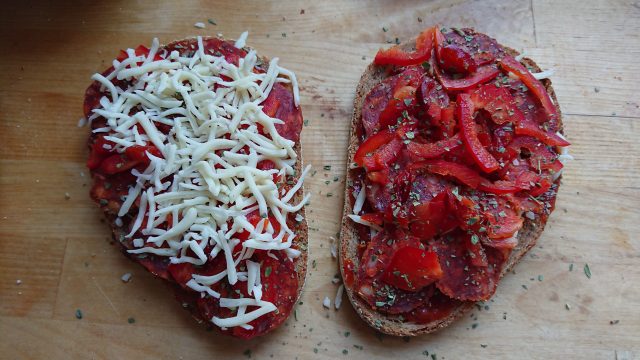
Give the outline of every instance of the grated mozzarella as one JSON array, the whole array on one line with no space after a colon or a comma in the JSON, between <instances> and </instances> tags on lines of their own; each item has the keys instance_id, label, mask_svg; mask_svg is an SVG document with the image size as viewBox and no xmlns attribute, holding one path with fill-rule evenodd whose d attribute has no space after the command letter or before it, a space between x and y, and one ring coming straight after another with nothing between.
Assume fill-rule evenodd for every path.
<instances>
[{"instance_id":1,"label":"grated mozzarella","mask_svg":"<svg viewBox=\"0 0 640 360\"><path fill-rule=\"evenodd\" d=\"M338 289L336 295L334 302L334 306L336 310L340 310L339 309L342 303L342 299L344 290L344 286L345 285L341 284Z\"/></svg>"},{"instance_id":2,"label":"grated mozzarella","mask_svg":"<svg viewBox=\"0 0 640 360\"><path fill-rule=\"evenodd\" d=\"M291 246L296 235L286 223L290 216L302 222L303 216L297 213L309 200L309 193L297 205L290 202L300 190L310 167L306 167L290 190L286 191L274 181L274 175L295 176L294 168L298 156L294 150L295 143L281 136L274 126L285 123L262 112L262 105L276 82L291 83L295 105L299 105L298 83L294 73L279 66L277 57L272 60L266 73L253 72L259 59L254 51L250 51L235 65L227 62L224 56L214 56L205 51L202 38L198 37L192 56L162 50L157 39L153 40L148 56L136 56L133 49L126 50L129 57L121 61L113 60L114 71L107 75L96 74L91 78L100 84L104 95L88 121L103 117L107 125L92 132L108 134L104 138L113 143L111 150L120 153L133 146L154 146L161 153L159 157L146 150L149 164L144 171L131 169L136 181L123 199L116 222L122 226L122 216L132 216L132 226L125 238L132 239L133 249L127 252L134 254L152 254L168 257L172 264L187 263L202 265L212 259L226 263L226 270L214 275L193 274L186 286L203 296L210 296L220 300L220 307L237 308L235 316L224 318L212 317L211 322L222 328L238 326L248 329L253 328L248 323L277 309L275 305L262 299L260 264L249 260L256 250L281 251L291 260L300 256L300 251ZM225 279L230 285L245 281L250 298L223 298L211 286ZM246 217L255 210L271 221L261 221L254 227ZM270 160L277 166L271 170L259 170L256 165L262 160ZM239 48L244 48L248 33L244 32L234 44ZM132 81L126 89L116 86L113 79ZM240 240L235 236L247 232L249 236L238 251ZM167 124L172 128L168 133L158 130ZM133 238L140 231L146 238Z\"/></svg>"}]
</instances>

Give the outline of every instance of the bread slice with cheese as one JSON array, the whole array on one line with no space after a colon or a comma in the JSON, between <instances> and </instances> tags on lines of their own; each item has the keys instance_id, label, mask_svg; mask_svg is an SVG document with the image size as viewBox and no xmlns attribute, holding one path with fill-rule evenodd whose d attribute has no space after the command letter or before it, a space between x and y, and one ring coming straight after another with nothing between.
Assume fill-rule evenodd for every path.
<instances>
[{"instance_id":1,"label":"bread slice with cheese","mask_svg":"<svg viewBox=\"0 0 640 360\"><path fill-rule=\"evenodd\" d=\"M291 312L304 286L307 263L308 231L304 208L309 198L301 185L310 168L303 168L300 139L302 124L297 80L292 72L278 65L278 59L259 58L255 51L245 46L246 33L235 42L217 38L191 38L160 46L156 39L150 49L140 47L123 52L110 69L93 77L95 81L87 90L85 97L85 114L91 122L90 153L89 165L94 182L91 195L104 211L113 232L114 241L127 257L143 266L170 286L181 303L198 321L240 338L249 338L265 334L281 325Z\"/></svg>"}]
</instances>

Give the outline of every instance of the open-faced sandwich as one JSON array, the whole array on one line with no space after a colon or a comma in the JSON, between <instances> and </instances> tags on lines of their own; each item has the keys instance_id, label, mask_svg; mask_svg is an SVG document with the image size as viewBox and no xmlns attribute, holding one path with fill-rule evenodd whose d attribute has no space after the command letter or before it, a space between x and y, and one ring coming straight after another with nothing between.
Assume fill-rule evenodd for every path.
<instances>
[{"instance_id":1,"label":"open-faced sandwich","mask_svg":"<svg viewBox=\"0 0 640 360\"><path fill-rule=\"evenodd\" d=\"M357 88L349 149L349 167L340 248L341 269L348 297L361 317L370 325L387 334L405 336L432 332L448 325L472 308L474 302L490 299L500 279L537 241L553 208L560 181L562 148L570 144L563 138L560 111L549 80L538 80L544 76L533 61L471 29L449 29L434 27L425 30L414 41L379 51L363 75Z\"/></svg>"},{"instance_id":2,"label":"open-faced sandwich","mask_svg":"<svg viewBox=\"0 0 640 360\"><path fill-rule=\"evenodd\" d=\"M94 81L85 93L84 112L91 125L89 166L93 182L91 196L104 211L112 228L115 241L126 255L172 287L179 302L198 320L236 337L249 338L264 334L282 324L291 312L304 284L306 270L307 230L303 207L309 198L303 195L302 184L308 169L302 170L299 141L303 120L300 108L297 80L292 72L279 66L277 58L267 60L245 46L245 33L235 43L217 38L191 38L160 46L156 38L150 48L142 46L122 51L109 69L92 77Z\"/></svg>"}]
</instances>

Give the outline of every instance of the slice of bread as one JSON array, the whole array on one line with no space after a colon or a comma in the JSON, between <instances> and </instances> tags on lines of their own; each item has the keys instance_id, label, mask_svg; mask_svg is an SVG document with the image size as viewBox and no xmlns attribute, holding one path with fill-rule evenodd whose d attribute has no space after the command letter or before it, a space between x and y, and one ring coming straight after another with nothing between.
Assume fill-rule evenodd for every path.
<instances>
[{"instance_id":1,"label":"slice of bread","mask_svg":"<svg viewBox=\"0 0 640 360\"><path fill-rule=\"evenodd\" d=\"M152 254L137 255L126 252L133 248L130 241L123 241L130 228L130 223L135 220L135 215L128 214L121 218L122 223L118 227L117 218L117 210L111 209L107 206L103 206L104 213L112 232L114 242L129 259L141 265L151 272L156 277L160 279L175 291L176 297L182 301L182 307L190 312L193 318L209 327L214 327L209 319L203 317L195 303L183 301L190 296L179 296L188 292L180 287L166 270L169 261L167 257L156 256ZM300 221L290 221L289 225L296 235L292 247L297 249L302 253L295 261L295 269L298 280L298 288L294 305L301 295L302 290L305 284L308 258L308 228L304 206L298 213L304 218ZM296 176L300 176L303 168L303 163L300 140L298 140L293 148L298 156L294 167ZM160 50L178 43L186 48L193 46L194 50L198 46L196 37L177 41L161 46ZM304 199L304 185L291 200L292 203L298 203ZM263 67L265 71L269 68L269 58L259 55L258 65ZM89 148L98 134L92 133L88 143ZM291 84L283 84L288 90L292 91ZM234 41L219 39L233 45ZM267 331L271 331L279 326L275 326ZM291 314L284 314L284 319ZM249 46L243 49L249 51ZM152 272L150 268L157 270ZM203 41L208 39L204 36Z\"/></svg>"},{"instance_id":2,"label":"slice of bread","mask_svg":"<svg viewBox=\"0 0 640 360\"><path fill-rule=\"evenodd\" d=\"M396 336L414 336L433 332L446 327L472 309L475 302L469 301L463 302L457 307L445 318L430 323L422 324L409 323L404 321L396 315L389 315L378 312L357 295L351 287L345 285L347 295L357 313L368 324L383 333ZM372 63L365 70L356 89L348 150L347 171L347 185L355 179L356 170L350 168L354 155L360 144L357 134L360 126L362 108L366 97L370 90L387 76L384 67L378 66ZM350 187L346 185L345 198L340 236L339 256L341 272L344 280L344 262L349 259L353 264L356 270L359 266L359 261L357 249L359 241L357 225L346 216L352 213L353 203ZM538 216L534 221L524 217L524 226L518 233L518 243L507 260L502 270L500 277L509 272L526 253L535 245L545 226L547 220L542 220ZM546 79L542 82L553 101L560 116L560 109L550 80ZM541 71L534 61L528 58L520 60L527 67L537 72ZM412 41L399 45L404 51L414 51L416 43L414 38ZM506 53L514 57L519 54L516 50L503 46ZM553 207L555 200L555 194L549 201L549 205ZM562 134L561 115L558 120L559 124L559 130ZM560 177L555 181L555 187L560 185Z\"/></svg>"}]
</instances>

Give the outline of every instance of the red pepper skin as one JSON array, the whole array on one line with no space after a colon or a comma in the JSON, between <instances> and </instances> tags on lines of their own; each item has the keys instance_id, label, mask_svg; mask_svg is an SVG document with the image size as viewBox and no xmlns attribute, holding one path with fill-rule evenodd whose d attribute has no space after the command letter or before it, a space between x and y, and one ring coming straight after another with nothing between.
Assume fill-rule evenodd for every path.
<instances>
[{"instance_id":1,"label":"red pepper skin","mask_svg":"<svg viewBox=\"0 0 640 360\"><path fill-rule=\"evenodd\" d=\"M476 71L478 66L472 56L458 46L452 45L446 45L439 50L439 66L445 70L453 73L465 75Z\"/></svg>"},{"instance_id":2,"label":"red pepper skin","mask_svg":"<svg viewBox=\"0 0 640 360\"><path fill-rule=\"evenodd\" d=\"M484 179L474 170L464 165L453 162L438 159L436 160L427 160L410 164L409 167L410 170L420 170L424 169L432 173L444 176L450 176L456 179L463 184L475 189L477 189L480 184Z\"/></svg>"},{"instance_id":3,"label":"red pepper skin","mask_svg":"<svg viewBox=\"0 0 640 360\"><path fill-rule=\"evenodd\" d=\"M366 139L359 147L354 155L354 162L360 166L364 166L364 160L367 155L372 153L379 148L388 143L395 137L395 133L389 129L384 129Z\"/></svg>"},{"instance_id":4,"label":"red pepper skin","mask_svg":"<svg viewBox=\"0 0 640 360\"><path fill-rule=\"evenodd\" d=\"M403 111L407 111L415 101L416 88L412 86L406 85L399 88L397 86L393 94L393 98L389 100L387 105L380 115L379 121L379 125L382 129L398 124L398 118L401 118Z\"/></svg>"},{"instance_id":5,"label":"red pepper skin","mask_svg":"<svg viewBox=\"0 0 640 360\"><path fill-rule=\"evenodd\" d=\"M487 151L478 138L475 121L473 118L474 109L474 105L469 95L467 94L459 94L457 98L457 113L460 130L462 137L463 143L474 159L477 165L485 172L489 173L499 169L499 164L495 158Z\"/></svg>"},{"instance_id":6,"label":"red pepper skin","mask_svg":"<svg viewBox=\"0 0 640 360\"><path fill-rule=\"evenodd\" d=\"M376 183L384 186L384 185L388 184L389 181L388 176L388 169L384 169L380 171L373 171L367 172L367 178L374 183Z\"/></svg>"},{"instance_id":7,"label":"red pepper skin","mask_svg":"<svg viewBox=\"0 0 640 360\"><path fill-rule=\"evenodd\" d=\"M558 112L547 92L545 88L539 80L535 79L531 73L519 62L510 56L506 56L500 60L500 66L506 71L511 72L516 75L539 100L550 120L554 121L558 121Z\"/></svg>"},{"instance_id":8,"label":"red pepper skin","mask_svg":"<svg viewBox=\"0 0 640 360\"><path fill-rule=\"evenodd\" d=\"M404 290L414 292L419 290L441 278L443 274L437 255L435 252L425 250L413 247L404 247L396 251L391 261L385 271L382 280L388 284Z\"/></svg>"},{"instance_id":9,"label":"red pepper skin","mask_svg":"<svg viewBox=\"0 0 640 360\"><path fill-rule=\"evenodd\" d=\"M429 201L413 207L410 216L410 223L409 227L412 235L424 240L430 239L437 235L446 233L458 226L458 222L452 214L448 206L448 191L442 191Z\"/></svg>"},{"instance_id":10,"label":"red pepper skin","mask_svg":"<svg viewBox=\"0 0 640 360\"><path fill-rule=\"evenodd\" d=\"M95 141L91 146L90 154L87 163L87 167L91 170L98 168L103 160L111 154L115 145L112 141L105 140L104 136L98 136ZM105 145L111 148L109 149L105 148Z\"/></svg>"},{"instance_id":11,"label":"red pepper skin","mask_svg":"<svg viewBox=\"0 0 640 360\"><path fill-rule=\"evenodd\" d=\"M505 87L498 87L494 84L490 83L480 87L470 95L476 109L483 109L490 113L493 122L499 125L509 122L517 124L523 121L525 117L524 115L517 106L513 97Z\"/></svg>"},{"instance_id":12,"label":"red pepper skin","mask_svg":"<svg viewBox=\"0 0 640 360\"><path fill-rule=\"evenodd\" d=\"M379 171L388 168L392 162L396 160L400 153L403 145L401 140L397 137L394 137L388 144L383 145L372 154L370 156L366 156L363 161L364 165L368 171Z\"/></svg>"},{"instance_id":13,"label":"red pepper skin","mask_svg":"<svg viewBox=\"0 0 640 360\"><path fill-rule=\"evenodd\" d=\"M411 110L417 103L416 94L421 81L423 77L423 69L416 67L410 67L401 73L396 84L395 84L391 98L384 109L379 115L378 126L383 129L388 127L397 125L399 121L403 122L409 114Z\"/></svg>"},{"instance_id":14,"label":"red pepper skin","mask_svg":"<svg viewBox=\"0 0 640 360\"><path fill-rule=\"evenodd\" d=\"M435 74L438 80L447 91L464 91L489 81L496 77L501 71L494 65L485 65L477 68L477 70L466 77L458 79L450 79L447 75L442 73L440 69L435 65L434 69Z\"/></svg>"},{"instance_id":15,"label":"red pepper skin","mask_svg":"<svg viewBox=\"0 0 640 360\"><path fill-rule=\"evenodd\" d=\"M373 60L376 65L391 65L402 66L417 65L429 60L433 46L433 40L434 28L428 28L420 34L416 40L416 51L412 52L403 51L398 45L388 49L380 49Z\"/></svg>"},{"instance_id":16,"label":"red pepper skin","mask_svg":"<svg viewBox=\"0 0 640 360\"><path fill-rule=\"evenodd\" d=\"M521 122L516 125L515 130L516 135L525 135L534 137L538 139L548 145L555 146L559 146L563 147L571 144L554 133L548 132L540 128L540 126L529 119L524 118Z\"/></svg>"},{"instance_id":17,"label":"red pepper skin","mask_svg":"<svg viewBox=\"0 0 640 360\"><path fill-rule=\"evenodd\" d=\"M455 134L453 137L432 143L422 143L412 142L407 145L407 150L417 159L430 159L439 157L444 154L450 151L458 148L462 143L459 134Z\"/></svg>"},{"instance_id":18,"label":"red pepper skin","mask_svg":"<svg viewBox=\"0 0 640 360\"><path fill-rule=\"evenodd\" d=\"M367 213L369 214L365 214L361 215L361 219L368 222L381 226L383 225L384 219L384 214L382 213Z\"/></svg>"}]
</instances>

